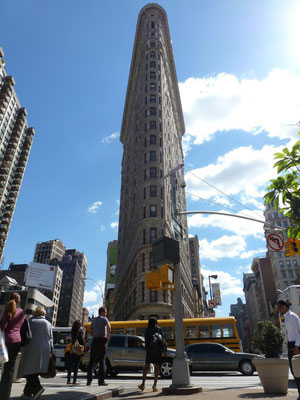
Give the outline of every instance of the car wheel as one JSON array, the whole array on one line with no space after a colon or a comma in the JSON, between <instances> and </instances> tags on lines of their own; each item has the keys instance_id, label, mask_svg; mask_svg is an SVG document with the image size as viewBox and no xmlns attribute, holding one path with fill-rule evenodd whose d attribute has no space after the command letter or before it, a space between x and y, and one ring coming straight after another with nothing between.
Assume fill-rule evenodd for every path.
<instances>
[{"instance_id":1,"label":"car wheel","mask_svg":"<svg viewBox=\"0 0 300 400\"><path fill-rule=\"evenodd\" d=\"M244 375L250 376L251 374L252 376L255 370L255 369L251 361L245 360L240 363L239 368L240 372Z\"/></svg>"},{"instance_id":2,"label":"car wheel","mask_svg":"<svg viewBox=\"0 0 300 400\"><path fill-rule=\"evenodd\" d=\"M164 378L171 378L172 376L172 372L173 368L172 364L172 360L168 359L164 359L161 365L160 372L161 377Z\"/></svg>"}]
</instances>

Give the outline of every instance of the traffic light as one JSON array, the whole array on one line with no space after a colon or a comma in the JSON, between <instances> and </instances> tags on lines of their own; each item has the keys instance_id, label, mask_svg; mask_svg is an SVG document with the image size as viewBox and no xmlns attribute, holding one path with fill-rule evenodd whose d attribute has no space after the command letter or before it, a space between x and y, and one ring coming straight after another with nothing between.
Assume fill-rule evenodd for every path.
<instances>
[{"instance_id":1,"label":"traffic light","mask_svg":"<svg viewBox=\"0 0 300 400\"><path fill-rule=\"evenodd\" d=\"M161 282L165 284L172 285L174 285L174 268L171 266L167 264L166 265L162 265L160 268L161 274Z\"/></svg>"},{"instance_id":2,"label":"traffic light","mask_svg":"<svg viewBox=\"0 0 300 400\"><path fill-rule=\"evenodd\" d=\"M145 283L146 290L147 289L153 290L162 288L161 287L161 276L160 271L158 268L157 270L153 270L149 272L146 272Z\"/></svg>"},{"instance_id":3,"label":"traffic light","mask_svg":"<svg viewBox=\"0 0 300 400\"><path fill-rule=\"evenodd\" d=\"M298 239L293 239L289 238L285 243L286 251L286 256L291 256L300 255L300 240Z\"/></svg>"}]
</instances>

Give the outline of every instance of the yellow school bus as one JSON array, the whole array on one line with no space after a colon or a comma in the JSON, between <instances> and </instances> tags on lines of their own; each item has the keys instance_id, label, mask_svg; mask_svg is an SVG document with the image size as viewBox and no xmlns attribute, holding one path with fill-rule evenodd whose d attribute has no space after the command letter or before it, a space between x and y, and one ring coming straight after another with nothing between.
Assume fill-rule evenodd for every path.
<instances>
[{"instance_id":1,"label":"yellow school bus","mask_svg":"<svg viewBox=\"0 0 300 400\"><path fill-rule=\"evenodd\" d=\"M235 317L214 318L197 318L183 319L185 345L193 343L206 342L213 342L220 343L230 348L234 351L239 352L241 351L240 340L237 330ZM134 320L130 321L110 321L113 334L129 334L133 335L144 336L144 331L148 324L148 320ZM175 347L175 319L164 319L162 320L158 320L158 324L162 329L165 335L165 338L169 347ZM86 329L86 338L88 338L91 323L87 323L85 327Z\"/></svg>"}]
</instances>

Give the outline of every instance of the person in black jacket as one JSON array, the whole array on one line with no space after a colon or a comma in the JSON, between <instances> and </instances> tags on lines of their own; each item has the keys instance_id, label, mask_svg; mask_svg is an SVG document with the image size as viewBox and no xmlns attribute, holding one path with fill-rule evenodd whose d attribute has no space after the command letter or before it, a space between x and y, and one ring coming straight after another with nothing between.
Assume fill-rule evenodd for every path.
<instances>
[{"instance_id":1,"label":"person in black jacket","mask_svg":"<svg viewBox=\"0 0 300 400\"><path fill-rule=\"evenodd\" d=\"M143 373L142 383L138 387L142 392L145 388L145 381L150 368L150 363L154 364L154 375L153 392L157 392L157 383L161 365L162 361L162 355L163 351L166 351L166 346L161 328L158 327L157 320L155 317L150 317L148 323L148 327L145 331L145 336L146 358Z\"/></svg>"},{"instance_id":2,"label":"person in black jacket","mask_svg":"<svg viewBox=\"0 0 300 400\"><path fill-rule=\"evenodd\" d=\"M71 384L71 374L73 370L73 383L74 385L78 384L76 381L79 367L80 359L81 355L76 354L72 352L72 347L75 343L76 339L80 345L84 346L84 341L82 332L81 328L81 324L80 320L75 320L72 326L71 335L72 340L72 344L70 352L70 358L68 367L67 384Z\"/></svg>"}]
</instances>

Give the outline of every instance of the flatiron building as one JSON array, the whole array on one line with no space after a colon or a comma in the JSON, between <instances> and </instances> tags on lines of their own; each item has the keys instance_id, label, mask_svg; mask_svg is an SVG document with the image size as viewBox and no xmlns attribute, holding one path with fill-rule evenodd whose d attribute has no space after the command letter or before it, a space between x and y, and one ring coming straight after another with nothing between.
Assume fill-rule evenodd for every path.
<instances>
[{"instance_id":1,"label":"flatiron building","mask_svg":"<svg viewBox=\"0 0 300 400\"><path fill-rule=\"evenodd\" d=\"M179 240L183 288L183 308L185 317L194 317L193 283L192 279L186 216L176 216L176 210L182 211L186 210L183 170L178 172L177 179L176 197L171 192L170 179L161 179L175 167L183 163L182 137L185 129L174 59L166 11L158 4L149 4L140 11L138 18L123 117L120 138L123 145L122 174L119 222L118 245L114 314L116 320L139 319L146 319L151 316L159 318L172 318L174 314L174 293L168 290L150 291L145 288L145 273L153 268L152 257L152 243L163 236L174 237Z\"/></svg>"},{"instance_id":2,"label":"flatiron building","mask_svg":"<svg viewBox=\"0 0 300 400\"><path fill-rule=\"evenodd\" d=\"M0 46L0 261L1 261L18 196L30 151L34 134L34 128L28 127L26 119L27 112L20 104L14 89L15 82L13 77L6 74L3 49Z\"/></svg>"}]
</instances>

